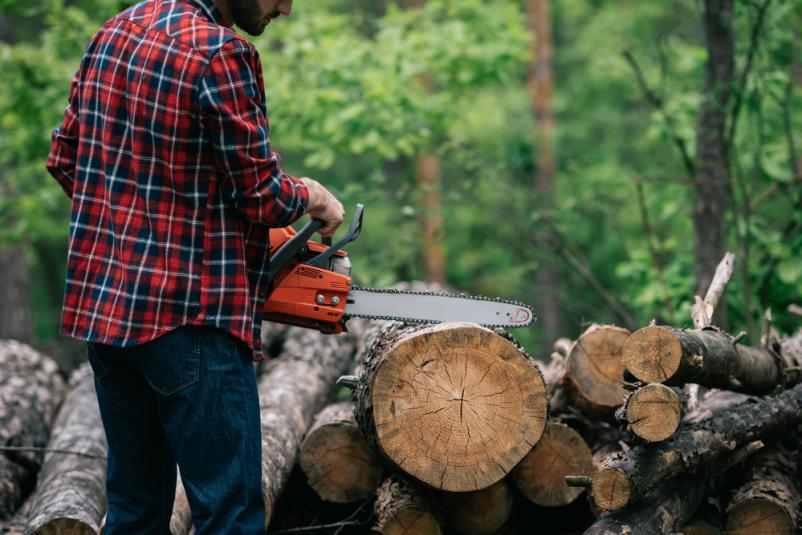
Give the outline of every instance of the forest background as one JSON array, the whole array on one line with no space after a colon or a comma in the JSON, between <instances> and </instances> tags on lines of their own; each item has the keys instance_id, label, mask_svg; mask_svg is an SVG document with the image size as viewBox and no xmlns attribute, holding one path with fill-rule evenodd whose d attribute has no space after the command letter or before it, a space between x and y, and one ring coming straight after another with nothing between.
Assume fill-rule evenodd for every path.
<instances>
[{"instance_id":1,"label":"forest background","mask_svg":"<svg viewBox=\"0 0 802 535\"><path fill-rule=\"evenodd\" d=\"M516 299L534 305L540 322L515 334L534 355L543 354L558 336L575 337L588 322L610 322L636 329L653 319L679 326L688 325L693 294L705 288L725 249L737 253L737 267L717 322L735 332L742 330L756 343L764 309L771 307L777 328L790 332L800 323L787 309L802 299L802 0L406 0L299 0L291 17L275 21L256 42L264 68L273 148L283 155L283 168L292 175L316 177L340 197L350 215L357 201L367 205L362 237L348 247L357 284L380 286L416 279L440 282L469 293ZM116 0L0 0L0 338L19 338L54 355L68 369L83 359L83 345L59 335L71 203L44 168L52 129L62 121L70 79L92 34L113 14L133 3Z\"/></svg>"}]
</instances>

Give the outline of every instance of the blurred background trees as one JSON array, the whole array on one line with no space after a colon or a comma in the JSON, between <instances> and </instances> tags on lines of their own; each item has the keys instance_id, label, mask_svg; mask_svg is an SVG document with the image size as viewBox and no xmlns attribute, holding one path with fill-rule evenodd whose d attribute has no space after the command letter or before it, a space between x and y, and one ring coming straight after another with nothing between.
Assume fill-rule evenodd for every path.
<instances>
[{"instance_id":1,"label":"blurred background trees","mask_svg":"<svg viewBox=\"0 0 802 535\"><path fill-rule=\"evenodd\" d=\"M348 210L358 201L367 205L364 233L349 249L358 284L384 286L402 280L440 278L462 291L535 303L544 321L516 334L534 354L559 335L573 337L590 321L640 326L653 318L679 324L687 321L693 289L704 285L725 248L738 254L738 268L729 288L727 306L730 329L756 335L763 308L772 307L779 327L788 331L795 324L785 307L802 299L802 181L799 131L802 124L801 0L561 0L435 0L398 2L370 0L301 0L290 18L276 21L256 41L264 68L273 143L291 174L316 177L340 196ZM90 36L107 18L131 3L117 0L0 0L0 307L0 337L16 337L82 359L81 348L58 335L64 278L70 202L44 169L51 129L61 122L69 82Z\"/></svg>"}]
</instances>

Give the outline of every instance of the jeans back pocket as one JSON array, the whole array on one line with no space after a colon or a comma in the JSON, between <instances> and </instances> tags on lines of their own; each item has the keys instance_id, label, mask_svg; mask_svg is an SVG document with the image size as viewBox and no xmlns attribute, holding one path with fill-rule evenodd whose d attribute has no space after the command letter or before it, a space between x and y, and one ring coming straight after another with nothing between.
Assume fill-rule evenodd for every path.
<instances>
[{"instance_id":1,"label":"jeans back pocket","mask_svg":"<svg viewBox=\"0 0 802 535\"><path fill-rule=\"evenodd\" d=\"M186 388L199 381L200 377L200 334L198 326L186 325L177 328L158 338L139 346L139 362L142 373L152 388L161 395L168 396Z\"/></svg>"}]
</instances>

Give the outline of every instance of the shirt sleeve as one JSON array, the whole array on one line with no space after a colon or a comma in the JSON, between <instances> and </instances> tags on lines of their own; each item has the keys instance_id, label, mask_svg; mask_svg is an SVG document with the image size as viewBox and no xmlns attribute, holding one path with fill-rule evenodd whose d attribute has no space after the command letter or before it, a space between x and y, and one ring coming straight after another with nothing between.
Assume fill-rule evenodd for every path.
<instances>
[{"instance_id":1,"label":"shirt sleeve","mask_svg":"<svg viewBox=\"0 0 802 535\"><path fill-rule=\"evenodd\" d=\"M211 59L200 89L200 106L215 154L218 166L223 172L221 191L248 220L271 227L284 227L294 222L306 211L309 193L303 182L283 172L279 165L279 155L271 151L268 124L261 80L261 67L255 50L246 43L236 39L227 42Z\"/></svg>"},{"instance_id":2,"label":"shirt sleeve","mask_svg":"<svg viewBox=\"0 0 802 535\"><path fill-rule=\"evenodd\" d=\"M49 172L58 182L68 197L72 198L73 192L79 130L79 123L76 111L78 107L79 79L79 71L73 76L63 123L52 131L51 140L51 147L46 166Z\"/></svg>"}]
</instances>

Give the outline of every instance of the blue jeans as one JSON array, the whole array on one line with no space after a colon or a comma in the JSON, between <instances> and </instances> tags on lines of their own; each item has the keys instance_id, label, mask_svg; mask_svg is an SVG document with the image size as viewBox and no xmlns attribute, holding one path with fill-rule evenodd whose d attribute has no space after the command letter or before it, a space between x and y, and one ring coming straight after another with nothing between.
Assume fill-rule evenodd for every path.
<instances>
[{"instance_id":1,"label":"blue jeans","mask_svg":"<svg viewBox=\"0 0 802 535\"><path fill-rule=\"evenodd\" d=\"M262 489L260 410L256 382L250 353L238 338L212 326L192 326L186 325L141 345L124 348L87 342L87 356L94 371L99 407L108 443L107 488L109 507L104 533L108 535L129 534L170 534L169 525L175 493L177 463L185 487L197 534L264 534L265 510Z\"/></svg>"}]
</instances>

